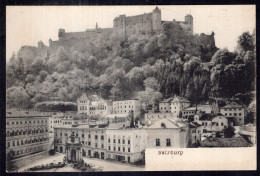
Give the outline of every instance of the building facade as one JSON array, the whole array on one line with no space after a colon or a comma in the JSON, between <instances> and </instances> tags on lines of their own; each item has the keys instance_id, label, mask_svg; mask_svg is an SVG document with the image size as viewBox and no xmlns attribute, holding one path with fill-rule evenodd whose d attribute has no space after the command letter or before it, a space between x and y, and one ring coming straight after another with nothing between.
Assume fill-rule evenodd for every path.
<instances>
[{"instance_id":1,"label":"building facade","mask_svg":"<svg viewBox=\"0 0 260 176\"><path fill-rule=\"evenodd\" d=\"M182 97L176 96L175 96L171 102L170 105L171 109L171 113L172 113L174 118L179 118L180 116L180 112L186 108L190 106L190 101L189 101L186 99Z\"/></svg>"},{"instance_id":2,"label":"building facade","mask_svg":"<svg viewBox=\"0 0 260 176\"><path fill-rule=\"evenodd\" d=\"M43 115L39 112L35 111L8 111L7 109L6 116L6 153L11 155L12 158L16 158L29 155L35 153L47 150L49 149L49 116Z\"/></svg>"},{"instance_id":3,"label":"building facade","mask_svg":"<svg viewBox=\"0 0 260 176\"><path fill-rule=\"evenodd\" d=\"M80 114L93 115L97 115L102 117L108 114L111 114L112 112L112 102L105 100L100 97L96 95L88 96L90 97L88 97L85 92L77 101L78 109L78 113Z\"/></svg>"},{"instance_id":4,"label":"building facade","mask_svg":"<svg viewBox=\"0 0 260 176\"><path fill-rule=\"evenodd\" d=\"M144 155L145 145L145 136L144 131L145 130L136 128L132 129L131 128L125 129L108 128L106 131L107 139L107 158L110 159L123 162L132 163L136 162L142 159L143 159Z\"/></svg>"},{"instance_id":5,"label":"building facade","mask_svg":"<svg viewBox=\"0 0 260 176\"><path fill-rule=\"evenodd\" d=\"M129 100L115 101L113 103L113 113L116 114L129 114L132 109L134 113L134 118L138 116L140 112L141 105L139 100L135 99L131 100Z\"/></svg>"},{"instance_id":6,"label":"building facade","mask_svg":"<svg viewBox=\"0 0 260 176\"><path fill-rule=\"evenodd\" d=\"M220 109L220 113L226 117L229 121L233 122L233 125L236 126L240 126L244 125L244 121L245 111L244 107L235 103L231 103L233 104L229 104L221 108Z\"/></svg>"},{"instance_id":7,"label":"building facade","mask_svg":"<svg viewBox=\"0 0 260 176\"><path fill-rule=\"evenodd\" d=\"M55 150L60 152L61 153L65 153L66 141L67 138L73 134L77 137L78 137L81 142L82 146L82 150L81 152L84 157L86 156L91 157L102 159L106 159L106 139L105 128L100 127L96 125L97 126L83 125L76 126L68 125L64 125L64 126L57 128L55 128L54 139L54 144Z\"/></svg>"}]
</instances>

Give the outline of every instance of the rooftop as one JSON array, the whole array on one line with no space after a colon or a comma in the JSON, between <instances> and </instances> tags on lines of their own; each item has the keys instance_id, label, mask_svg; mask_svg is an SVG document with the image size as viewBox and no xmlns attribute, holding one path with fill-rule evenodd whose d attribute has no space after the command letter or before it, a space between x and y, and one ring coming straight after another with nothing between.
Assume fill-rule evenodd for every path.
<instances>
[{"instance_id":1,"label":"rooftop","mask_svg":"<svg viewBox=\"0 0 260 176\"><path fill-rule=\"evenodd\" d=\"M7 110L6 113L6 118L19 118L34 117L50 117L50 115L43 115L43 113L36 111L17 111Z\"/></svg>"},{"instance_id":2,"label":"rooftop","mask_svg":"<svg viewBox=\"0 0 260 176\"><path fill-rule=\"evenodd\" d=\"M210 138L206 139L200 143L201 145L201 147L250 147L251 145L252 144L248 142L242 137L236 137L234 138Z\"/></svg>"},{"instance_id":3,"label":"rooftop","mask_svg":"<svg viewBox=\"0 0 260 176\"><path fill-rule=\"evenodd\" d=\"M236 108L243 108L243 106L238 104L234 102L230 103L225 106L221 108L223 109Z\"/></svg>"}]
</instances>

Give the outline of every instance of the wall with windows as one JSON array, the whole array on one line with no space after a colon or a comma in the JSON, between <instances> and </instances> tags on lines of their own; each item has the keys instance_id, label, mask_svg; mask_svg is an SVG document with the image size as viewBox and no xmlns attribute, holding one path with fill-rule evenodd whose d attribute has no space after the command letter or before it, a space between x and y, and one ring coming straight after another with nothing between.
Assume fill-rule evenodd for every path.
<instances>
[{"instance_id":1,"label":"wall with windows","mask_svg":"<svg viewBox=\"0 0 260 176\"><path fill-rule=\"evenodd\" d=\"M55 148L58 152L65 153L65 144L68 137L74 132L75 135L79 137L82 143L82 154L84 157L87 156L93 157L101 159L106 159L106 138L105 129L95 129L89 128L86 126L85 128L81 128L65 127L55 128L54 139Z\"/></svg>"},{"instance_id":2,"label":"wall with windows","mask_svg":"<svg viewBox=\"0 0 260 176\"><path fill-rule=\"evenodd\" d=\"M158 129L147 129L145 130L146 136L146 148L156 148L163 147L161 148L169 147L182 148L187 146L186 141L187 136L183 136L181 133L180 129L164 129L160 128ZM185 139L181 139L181 137L183 138Z\"/></svg>"},{"instance_id":3,"label":"wall with windows","mask_svg":"<svg viewBox=\"0 0 260 176\"><path fill-rule=\"evenodd\" d=\"M233 122L234 127L235 126L239 126L244 125L244 114L245 116L244 108L240 107L240 108L233 107L235 108L222 108L220 109L220 113L226 117L232 122Z\"/></svg>"},{"instance_id":4,"label":"wall with windows","mask_svg":"<svg viewBox=\"0 0 260 176\"><path fill-rule=\"evenodd\" d=\"M46 150L48 150L49 144L49 117L45 116L33 117L22 117L10 118L7 114L6 123L6 149L7 149L6 153L10 152L14 159L15 158L20 157Z\"/></svg>"},{"instance_id":5,"label":"wall with windows","mask_svg":"<svg viewBox=\"0 0 260 176\"><path fill-rule=\"evenodd\" d=\"M139 100L126 100L122 101L114 101L113 104L113 113L116 114L128 114L132 109L134 112L134 116L135 118L138 114L139 116L140 111L140 107L141 107Z\"/></svg>"},{"instance_id":6,"label":"wall with windows","mask_svg":"<svg viewBox=\"0 0 260 176\"><path fill-rule=\"evenodd\" d=\"M145 138L144 129L123 129L109 130L109 128L106 132L107 136L107 158L114 160L130 163L132 163L140 160L144 158L143 157L142 151L144 151L145 147Z\"/></svg>"}]
</instances>

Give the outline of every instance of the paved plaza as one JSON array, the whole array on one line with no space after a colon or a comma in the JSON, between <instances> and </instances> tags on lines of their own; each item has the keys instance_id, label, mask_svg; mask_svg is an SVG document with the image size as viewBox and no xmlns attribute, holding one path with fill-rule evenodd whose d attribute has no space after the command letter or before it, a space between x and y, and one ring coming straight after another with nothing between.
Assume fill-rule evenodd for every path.
<instances>
[{"instance_id":1,"label":"paved plaza","mask_svg":"<svg viewBox=\"0 0 260 176\"><path fill-rule=\"evenodd\" d=\"M102 171L145 171L145 168L141 166L135 166L128 164L120 163L112 161L108 161L99 159L91 158L86 158L86 157L82 159L88 164L94 165L96 167L100 167L104 170ZM65 155L60 153L53 156L49 156L45 158L28 165L18 169L18 172L26 172L26 170L32 167L37 166L46 165L46 164L63 162L63 159ZM69 164L62 168L56 168L43 170L35 171L36 172L81 172L80 170L76 169L73 168L71 164Z\"/></svg>"}]
</instances>

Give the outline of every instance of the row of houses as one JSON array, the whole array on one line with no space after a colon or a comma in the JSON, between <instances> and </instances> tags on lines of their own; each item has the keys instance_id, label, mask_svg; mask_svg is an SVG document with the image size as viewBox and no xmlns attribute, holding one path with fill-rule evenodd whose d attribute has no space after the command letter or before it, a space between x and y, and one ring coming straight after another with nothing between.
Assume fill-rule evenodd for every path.
<instances>
[{"instance_id":1,"label":"row of houses","mask_svg":"<svg viewBox=\"0 0 260 176\"><path fill-rule=\"evenodd\" d=\"M109 114L127 114L131 111L135 112L133 113L135 118L138 114L139 116L141 106L139 100L135 99L126 100L118 101L113 101L105 100L100 97L96 95L87 96L85 92L77 101L78 109L78 113L80 114L93 115L97 115L101 117L103 117Z\"/></svg>"},{"instance_id":2,"label":"row of houses","mask_svg":"<svg viewBox=\"0 0 260 176\"><path fill-rule=\"evenodd\" d=\"M56 150L62 153L66 153L66 146L69 135L70 137L73 133L81 141L82 147L80 153L83 157L85 156L103 159L113 160L130 163L134 163L144 159L145 150L149 148L163 148L167 147L180 148L184 148L189 147L190 136L191 136L189 128L187 124L177 120L177 119L163 119L151 125L145 127L141 126L137 127L130 127L130 121L124 122L115 123L98 125L80 125L76 126L66 125L59 127L55 128L54 137L54 142Z\"/></svg>"},{"instance_id":3,"label":"row of houses","mask_svg":"<svg viewBox=\"0 0 260 176\"><path fill-rule=\"evenodd\" d=\"M200 105L199 105L195 107L191 107L190 105L190 101L182 97L177 96L173 96L175 97L167 99L159 103L159 111L161 115L157 114L155 115L164 116L171 116L175 118L181 118L188 119L193 118L195 114L199 111L204 112L208 114L212 114L212 113L216 114L220 113L224 116L231 122L232 122L234 126L239 126L244 125L245 108L243 106L233 102L223 107L219 107L215 104L211 103L212 104Z\"/></svg>"}]
</instances>

